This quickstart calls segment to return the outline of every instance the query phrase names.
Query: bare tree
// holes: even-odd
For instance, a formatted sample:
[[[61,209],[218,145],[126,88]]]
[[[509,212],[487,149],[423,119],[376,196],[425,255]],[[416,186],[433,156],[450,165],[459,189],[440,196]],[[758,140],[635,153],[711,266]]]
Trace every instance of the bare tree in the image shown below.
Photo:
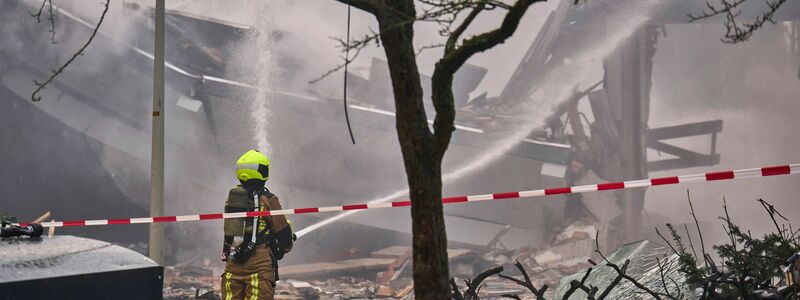
[[[415,295],[417,299],[449,299],[451,295],[448,279],[447,240],[441,200],[442,194],[441,163],[455,129],[454,122],[456,112],[452,87],[454,75],[467,60],[477,53],[485,51],[505,41],[515,32],[521,19],[531,5],[542,0],[519,0],[509,4],[503,1],[487,0],[419,0],[419,9],[413,0],[336,0],[372,14],[379,24],[379,32],[354,40],[342,41],[341,46],[354,52],[373,42],[381,42],[387,58],[394,93],[396,114],[396,125],[410,191],[413,241],[413,276],[415,284]],[[413,42],[414,30],[413,26],[417,21],[438,23],[442,29],[440,33],[446,38],[443,55],[436,64],[432,79],[432,100],[436,114],[432,131],[429,127],[423,103],[423,95],[420,75],[416,61],[416,54],[424,48],[416,49]],[[501,25],[493,30],[465,38],[463,36],[475,19],[483,12],[491,9],[504,9],[506,13]],[[345,65],[354,58],[346,57]]]
[[[713,4],[710,2],[706,2],[707,10],[703,11],[700,15],[689,14],[688,16],[691,22],[722,15],[725,19],[724,24],[726,28],[726,34],[720,41],[733,44],[746,41],[759,29],[768,22],[775,23],[773,18],[778,9],[788,1],[784,0],[767,0],[766,2],[768,9],[759,15],[751,22],[744,22],[737,20],[742,11],[741,8],[749,0],[718,0],[719,4]]]

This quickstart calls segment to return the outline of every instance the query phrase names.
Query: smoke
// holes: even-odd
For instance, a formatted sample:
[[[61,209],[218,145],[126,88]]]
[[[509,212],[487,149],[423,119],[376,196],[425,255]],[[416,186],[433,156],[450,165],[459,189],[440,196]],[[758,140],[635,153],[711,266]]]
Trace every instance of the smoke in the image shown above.
[[[149,53],[148,40],[141,34],[148,31],[147,7],[123,9],[122,2],[113,1],[100,31],[84,55],[80,57],[43,92],[42,102],[32,103],[27,99],[34,88],[32,79],[41,81],[85,43],[103,8],[98,1],[61,1],[56,1],[56,45],[51,44],[47,16],[38,24],[27,13],[38,8],[39,1],[4,2],[1,6],[15,8],[2,11],[0,54],[3,58],[0,92],[22,108],[7,112],[27,117],[3,127],[9,132],[31,133],[15,138],[16,134],[5,135],[15,151],[4,156],[17,158],[28,165],[19,170],[9,165],[8,173],[20,172],[17,184],[4,186],[4,193],[30,199],[3,206],[24,220],[30,220],[43,211],[51,210],[56,220],[89,219],[147,216],[150,164],[150,128],[152,120],[152,61],[132,50],[133,44]],[[200,102],[175,88],[175,83],[168,74],[165,102],[166,140],[165,214],[184,214],[221,211],[228,189],[235,180],[232,169],[222,167],[218,145],[211,126],[213,115],[206,115],[202,105],[214,105],[220,101],[207,101],[194,110],[179,105],[179,100]],[[222,237],[221,222],[166,225],[168,262],[193,262],[217,255]],[[146,241],[147,226],[115,226],[100,228],[59,229],[59,233],[102,238],[108,241],[126,243]],[[167,52],[167,61],[173,60],[181,53]],[[48,170],[41,174],[30,169]]]
[[[542,85],[549,98],[533,106],[529,101],[521,116],[525,116],[525,121],[516,128],[511,129],[509,135],[487,148],[491,149],[484,152],[467,163],[456,168],[445,171],[443,177],[443,184],[448,184],[467,175],[486,168],[522,141],[532,130],[542,126],[544,120],[550,113],[556,105],[566,100],[572,95],[573,87],[580,83],[586,83],[596,71],[586,66],[597,65],[592,62],[607,55],[648,20],[649,16],[658,8],[655,1],[643,1],[633,3],[625,8],[617,11],[617,15],[609,15],[604,18],[607,23],[598,26],[610,29],[602,35],[591,37],[591,42],[583,49],[579,51],[579,55],[572,58],[572,62],[556,69],[552,73],[547,75],[547,81]],[[304,235],[359,212],[360,211],[349,211],[305,228],[298,232],[298,236]],[[408,190],[404,189],[390,193],[386,196],[370,201],[370,203],[386,202],[407,194]]]
[[[138,201],[145,200],[147,193],[129,193],[146,184],[147,173],[141,175],[139,166],[126,164],[113,159],[131,159],[130,155],[106,146],[95,138],[119,129],[99,121],[99,116],[110,111],[96,110],[102,104],[124,104],[117,117],[122,118],[126,128],[136,127],[150,120],[146,114],[137,115],[139,101],[130,101],[151,94],[134,86],[119,84],[121,77],[135,82],[141,76],[128,69],[116,68],[124,47],[108,43],[107,33],[126,39],[130,37],[127,30],[134,20],[141,16],[123,13],[121,5],[112,1],[104,28],[105,33],[98,36],[92,46],[43,91],[42,102],[30,103],[30,94],[35,88],[33,80],[42,81],[69,58],[88,39],[89,33],[69,16],[77,17],[89,24],[97,21],[104,7],[95,1],[54,2],[55,34],[51,39],[48,8],[45,7],[40,23],[28,14],[37,10],[42,1],[3,1],[0,20],[0,62],[0,89],[4,101],[13,105],[11,110],[4,110],[8,123],[4,125],[3,157],[7,158],[3,174],[5,185],[0,188],[6,198],[19,200],[1,204],[6,212],[17,215],[22,220],[31,220],[48,209],[57,220],[107,217],[127,213],[138,215],[147,214]],[[58,234],[73,234],[126,243],[140,241],[146,234],[146,228],[116,228],[116,233],[97,228],[59,230]],[[108,163],[115,163],[117,168],[110,171]],[[48,170],[44,172],[31,172],[36,169]],[[91,87],[108,86],[104,90]],[[24,164],[17,167],[11,161]],[[144,200],[136,196],[144,194]]]
[[[723,128],[717,139],[717,151],[722,156],[718,166],[694,168],[676,171],[683,173],[705,172],[710,169],[721,170],[795,163],[800,159],[794,150],[800,142],[800,136],[796,135],[798,106],[800,58],[794,45],[800,42],[790,37],[788,28],[789,22],[780,23],[776,26],[767,26],[758,31],[748,42],[736,45],[723,44],[718,40],[725,33],[724,25],[717,23],[666,26],[667,36],[659,38],[653,76],[652,105],[650,123],[651,128],[718,119],[723,120]],[[771,223],[755,199],[761,198],[773,204],[795,224],[800,218],[800,207],[795,197],[800,191],[797,177],[790,176],[783,178],[767,178],[738,181],[734,183],[719,183],[648,190],[646,211],[659,213],[658,221],[666,219],[674,223],[692,221],[688,214],[689,208],[686,199],[686,188],[690,191],[699,220],[710,227],[704,234],[723,234],[716,217],[722,215],[722,197],[726,197],[732,218],[744,228],[753,229],[754,234],[771,230]],[[703,138],[669,141],[678,146],[704,153],[709,153],[710,138]],[[647,154],[651,159],[668,158],[653,151]]]
[[[178,91],[168,91],[167,126],[169,142],[182,147],[167,148],[167,214],[214,212],[221,210],[228,188],[237,184],[231,167],[237,156],[256,146],[273,158],[271,186],[286,207],[341,204],[342,199],[374,203],[394,200],[407,195],[401,155],[393,129],[356,127],[357,146],[350,145],[341,112],[304,110],[310,103],[289,103],[268,91],[277,90],[316,93],[336,99],[341,91],[341,71],[310,87],[307,82],[342,62],[330,37],[344,37],[346,7],[334,1],[270,1],[248,0],[235,6],[225,1],[186,1],[168,7],[254,26],[255,30],[237,52],[227,72],[262,88],[261,92],[224,99],[212,97],[207,102],[217,122],[212,129],[205,126],[211,116],[177,107]],[[70,214],[54,213],[58,219],[102,218],[146,214],[141,208],[132,208],[123,198],[146,208],[148,186],[151,79],[119,62],[127,52],[139,15],[126,14],[114,0],[101,37],[59,79],[115,113],[136,135],[124,135],[117,127],[94,121],[90,126],[53,130],[31,130],[35,126],[68,127],[89,114],[74,112],[56,122],[18,118],[7,128],[36,135],[12,134],[3,136],[18,157],[28,144],[43,149],[63,149],[64,153],[34,151],[13,170],[50,170],[64,180],[54,180],[47,174],[7,177],[0,189],[18,197],[32,197],[20,189],[52,190],[52,194],[33,196],[37,199],[59,199],[5,206],[30,211],[53,206]],[[654,70],[651,127],[717,118],[726,120],[718,148],[722,155],[721,168],[740,168],[797,161],[790,150],[800,142],[793,133],[797,88],[797,57],[769,39],[782,34],[783,28],[766,28],[749,44],[734,47],[718,44],[719,29],[710,30],[712,25],[669,25],[670,36],[659,41]],[[544,120],[556,105],[568,99],[575,85],[587,87],[602,77],[601,61],[657,11],[662,0],[627,2],[613,13],[598,19],[595,31],[574,36],[582,46],[546,75],[542,93],[524,101],[518,114],[525,121],[505,129],[504,138],[486,144],[484,150],[459,156],[455,144],[445,158],[445,185],[465,184],[480,190],[493,189],[509,178],[491,178],[483,182],[470,181],[476,173],[501,173],[494,165]],[[58,65],[88,37],[85,32],[69,33],[57,27],[57,45],[49,45],[48,25],[29,18],[2,20],[0,53],[24,61],[43,60],[50,69]],[[693,189],[704,220],[714,220],[721,196],[727,193],[733,215],[743,220],[754,204],[751,199],[759,196],[785,207],[790,217],[800,210],[789,194],[800,192],[796,179],[790,177],[731,184],[711,184]],[[470,63],[489,67],[486,78],[474,93],[499,94],[552,6],[554,1],[533,6],[512,40],[473,58]],[[221,238],[221,223],[205,221],[168,226],[175,250],[186,262],[198,257],[215,257]],[[646,208],[679,220],[687,218],[683,187],[650,190]],[[102,9],[96,0],[64,1],[65,9],[92,24]],[[360,37],[376,27],[374,17],[353,8],[352,37]],[[418,46],[440,43],[436,24],[418,24],[414,43]],[[476,20],[473,34],[496,27],[504,14],[496,10]],[[382,47],[367,47],[351,70],[361,74],[372,57],[384,58]],[[358,213],[347,212],[303,228],[297,233],[302,236]],[[424,51],[417,60],[423,73],[430,73],[441,50]],[[97,228],[123,237],[134,226]],[[101,133],[131,143],[117,144],[94,140]],[[40,106],[69,103],[68,98],[46,97]],[[327,241],[335,241],[349,233],[325,231]],[[56,157],[57,163],[36,163],[35,157]],[[92,169],[76,175],[69,171],[88,166]],[[305,217],[295,221],[301,226],[315,219]],[[368,105],[380,99],[352,99]],[[0,66],[4,71],[11,62],[2,59]],[[31,113],[35,117],[38,108],[28,103]],[[704,143],[686,143],[686,147],[699,147]],[[688,174],[705,169],[679,170]],[[351,115],[353,123],[361,121],[357,115]],[[56,21],[64,25],[63,14]],[[32,76],[23,78],[29,86]],[[39,189],[44,181],[49,189]]]

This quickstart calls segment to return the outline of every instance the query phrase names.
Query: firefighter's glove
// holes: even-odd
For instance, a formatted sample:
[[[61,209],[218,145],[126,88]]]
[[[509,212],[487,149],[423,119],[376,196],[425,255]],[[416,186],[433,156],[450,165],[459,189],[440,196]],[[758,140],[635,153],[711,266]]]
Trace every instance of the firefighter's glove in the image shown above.
[[[277,260],[281,260],[285,255],[285,253],[282,248],[278,245],[275,248],[274,246],[273,253],[274,255]]]
[[[239,263],[244,263],[252,256],[255,251],[256,246],[254,242],[251,242],[246,245],[238,248],[232,251],[229,258],[233,260],[234,262]]]

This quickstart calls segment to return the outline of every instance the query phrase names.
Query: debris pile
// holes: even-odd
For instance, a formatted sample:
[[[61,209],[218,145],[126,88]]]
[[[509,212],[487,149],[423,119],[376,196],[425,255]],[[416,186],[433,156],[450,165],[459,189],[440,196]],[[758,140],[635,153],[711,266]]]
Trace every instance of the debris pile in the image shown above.
[[[379,298],[402,299],[410,294],[413,289],[410,285],[410,279],[406,281],[409,285],[409,287],[402,289],[395,285],[391,286],[378,285],[375,281],[362,278],[350,277],[338,277],[324,280],[301,281],[297,280],[283,280],[279,282],[276,288],[276,295],[275,299],[288,300],[314,300],[318,299],[322,300],[345,299],[368,299]]]
[[[276,284],[276,299],[288,300],[311,299],[413,299],[411,256],[411,247],[395,245],[372,252],[364,257],[348,257],[340,260],[281,266],[280,273],[282,280]],[[535,285],[557,286],[561,278],[589,267],[588,260],[595,250],[595,233],[605,226],[594,224],[569,226],[554,236],[551,243],[542,247],[524,247],[516,249],[507,249],[499,242],[502,232],[495,238],[493,243],[481,249],[452,248],[448,250],[450,273],[460,287],[465,287],[464,279],[472,278],[485,269],[501,266],[506,270],[502,274],[513,276],[520,275],[514,264],[519,261],[529,274]],[[207,267],[189,266],[177,266],[165,268],[164,299],[219,299],[219,276],[223,270],[213,270]],[[479,296],[488,299],[498,298],[502,295],[517,295],[524,299],[532,296],[528,291],[511,281],[496,276],[492,276],[483,281]]]
[[[532,283],[536,286],[556,286],[563,277],[577,272],[590,266],[588,260],[594,253],[596,245],[595,236],[598,231],[606,230],[607,226],[603,224],[592,224],[579,222],[567,227],[557,234],[549,244],[541,247],[524,247],[512,250],[505,249],[499,245],[495,245],[481,255],[481,259],[473,265],[475,271],[471,274],[455,272],[450,273],[458,279],[473,278],[478,272],[497,266],[503,266],[505,275],[516,276],[521,275],[514,263],[519,262],[530,276]],[[480,291],[479,296],[491,297],[495,294],[513,294],[521,297],[532,296],[528,291],[513,282],[494,276],[483,281],[485,285]],[[548,290],[546,294],[548,297],[553,290]]]
[[[216,272],[209,268],[194,266],[170,266],[164,268],[164,282],[163,299],[168,300],[199,299],[206,299],[211,300],[220,299],[220,279],[219,275],[221,271]]]

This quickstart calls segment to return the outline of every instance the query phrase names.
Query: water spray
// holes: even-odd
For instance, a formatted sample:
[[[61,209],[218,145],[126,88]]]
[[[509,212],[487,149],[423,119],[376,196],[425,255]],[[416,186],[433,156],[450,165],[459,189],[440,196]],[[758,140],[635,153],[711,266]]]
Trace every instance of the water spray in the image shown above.
[[[527,118],[531,122],[521,125],[496,144],[491,145],[490,150],[482,153],[475,159],[453,170],[446,172],[442,178],[443,184],[449,183],[487,167],[523,141],[531,131],[542,126],[545,116],[542,112],[550,111],[559,104],[569,99],[573,95],[574,82],[580,82],[578,75],[587,76],[585,68],[581,69],[577,67],[583,62],[588,62],[597,57],[602,57],[614,51],[622,41],[629,37],[648,21],[652,15],[663,3],[652,0],[632,3],[629,11],[617,13],[626,17],[612,16],[606,17],[613,20],[625,20],[620,24],[605,24],[610,28],[617,30],[607,38],[598,38],[584,47],[584,51],[570,64],[557,69],[550,69],[552,74],[546,74],[543,87],[553,87],[549,90],[556,96],[548,98],[549,102],[537,107],[528,106],[525,116],[532,116]],[[299,231],[297,235],[302,236],[359,212],[360,211],[349,211],[311,225]],[[366,203],[381,203],[393,200],[408,194],[409,189],[401,189],[390,193],[385,196],[372,200]]]

